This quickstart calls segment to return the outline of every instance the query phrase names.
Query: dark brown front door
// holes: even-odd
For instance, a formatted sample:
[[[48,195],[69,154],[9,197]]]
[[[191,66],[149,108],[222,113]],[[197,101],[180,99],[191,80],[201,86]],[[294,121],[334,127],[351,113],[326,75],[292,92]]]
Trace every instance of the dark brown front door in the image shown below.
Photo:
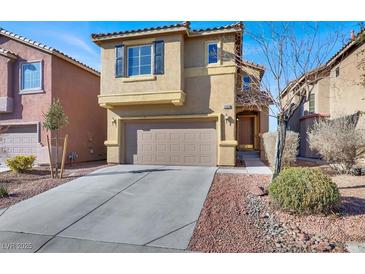
[[[243,116],[239,118],[239,132],[238,136],[239,148],[242,149],[253,149],[254,147],[254,117],[250,116],[244,117],[246,116]]]

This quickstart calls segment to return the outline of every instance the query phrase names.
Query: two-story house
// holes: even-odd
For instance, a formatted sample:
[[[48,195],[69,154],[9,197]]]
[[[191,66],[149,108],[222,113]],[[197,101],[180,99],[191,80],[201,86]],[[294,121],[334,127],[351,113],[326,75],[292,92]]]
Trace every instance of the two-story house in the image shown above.
[[[289,121],[289,129],[298,132],[300,136],[300,144],[299,155],[303,157],[317,158],[321,156],[310,149],[307,137],[307,132],[316,120],[321,119],[334,119],[345,116],[352,115],[360,111],[365,112],[365,72],[364,68],[365,60],[365,30],[363,30],[356,35],[352,35],[351,39],[332,57],[322,66],[317,68],[296,80],[291,83],[281,94],[281,100],[284,105],[290,107],[291,102],[300,100],[300,96],[298,92],[305,83],[306,79],[311,79],[310,83],[305,94],[306,98]],[[365,117],[361,116],[357,125],[358,128],[365,129]]]
[[[53,133],[46,131],[42,125],[44,119],[43,115],[48,109],[55,97],[59,99],[69,120],[69,124],[60,132],[62,137],[66,132],[69,136],[67,153],[75,152],[78,156],[76,161],[88,161],[106,158],[105,148],[103,143],[106,137],[106,111],[100,108],[97,101],[97,96],[100,90],[100,73],[55,49],[0,28],[0,125],[6,126],[7,131],[1,135],[0,150],[2,161],[5,158],[17,155],[36,155],[38,163],[49,163],[46,135],[48,134],[54,145]]]
[[[194,30],[190,28],[189,21],[173,25],[110,33],[91,34],[93,41],[101,47],[102,68],[101,73],[101,88],[99,98],[99,105],[107,109],[107,162],[112,163],[189,165],[203,165],[212,166],[221,165],[234,166],[236,162],[236,153],[237,149],[248,150],[256,150],[259,154],[261,147],[259,134],[268,131],[268,113],[266,108],[258,109],[245,107],[236,101],[241,92],[252,92],[251,84],[253,76],[260,80],[264,72],[263,67],[242,60],[242,44],[243,24],[239,23],[215,28]],[[237,66],[238,58],[243,66]]]

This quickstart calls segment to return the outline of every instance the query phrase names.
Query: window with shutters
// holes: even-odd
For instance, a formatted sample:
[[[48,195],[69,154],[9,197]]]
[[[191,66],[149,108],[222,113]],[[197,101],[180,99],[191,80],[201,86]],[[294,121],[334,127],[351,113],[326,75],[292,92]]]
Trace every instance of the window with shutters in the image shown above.
[[[152,44],[125,47],[122,45],[117,45],[115,48],[115,77],[123,77],[127,76],[131,77],[136,76],[140,76],[158,74],[164,74],[164,41],[156,41]]]

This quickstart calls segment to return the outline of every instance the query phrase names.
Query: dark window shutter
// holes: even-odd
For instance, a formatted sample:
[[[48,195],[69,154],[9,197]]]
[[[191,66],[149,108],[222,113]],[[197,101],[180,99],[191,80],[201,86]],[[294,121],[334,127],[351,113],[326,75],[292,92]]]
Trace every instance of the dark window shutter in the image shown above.
[[[164,74],[164,42],[162,41],[155,41],[154,46],[154,74]]]
[[[125,75],[124,56],[124,45],[117,45],[115,48],[116,59],[115,66],[115,76],[117,77],[121,77]]]

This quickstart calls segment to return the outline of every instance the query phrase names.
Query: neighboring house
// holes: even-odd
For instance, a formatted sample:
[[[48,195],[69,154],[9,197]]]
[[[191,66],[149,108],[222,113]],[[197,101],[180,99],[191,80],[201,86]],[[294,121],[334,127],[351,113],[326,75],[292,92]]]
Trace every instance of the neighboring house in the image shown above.
[[[310,72],[289,84],[287,88],[282,92],[281,97],[282,103],[290,108],[290,99],[299,100],[298,94],[305,83],[309,79],[311,83],[304,94],[306,99],[295,113],[293,117],[289,120],[289,129],[300,133],[300,146],[299,155],[303,157],[308,157],[319,158],[318,154],[310,149],[307,139],[307,132],[317,119],[333,119],[354,114],[359,111],[365,111],[365,105],[364,66],[360,66],[365,63],[365,41],[364,39],[365,31],[361,31],[358,35],[352,37],[349,42],[342,47],[326,64]],[[365,120],[363,115],[358,122],[358,128],[365,129]]]
[[[192,165],[203,165],[212,166],[221,165],[234,166],[236,162],[236,149],[261,151],[260,134],[268,131],[268,108],[244,107],[239,104],[237,98],[246,92],[255,92],[251,86],[252,78],[256,78],[260,81],[264,71],[263,67],[241,60],[243,25],[239,23],[216,28],[192,30],[188,21],[183,23],[168,26],[110,33],[92,34],[93,41],[101,47],[102,69],[99,105],[107,109],[107,162],[112,163]],[[245,70],[238,69],[237,62],[241,62]]]
[[[0,28],[0,125],[10,126],[2,136],[0,146],[2,158],[18,155],[36,155],[38,163],[49,163],[46,136],[54,137],[52,133],[46,131],[43,127],[43,115],[48,109],[53,99],[58,98],[63,106],[65,111],[69,118],[69,123],[61,132],[61,136],[69,133],[69,139],[67,153],[76,152],[78,156],[77,161],[88,161],[106,158],[104,144],[106,133],[106,112],[98,106],[97,98],[100,88],[100,76],[98,72],[55,49],[10,32]]]

